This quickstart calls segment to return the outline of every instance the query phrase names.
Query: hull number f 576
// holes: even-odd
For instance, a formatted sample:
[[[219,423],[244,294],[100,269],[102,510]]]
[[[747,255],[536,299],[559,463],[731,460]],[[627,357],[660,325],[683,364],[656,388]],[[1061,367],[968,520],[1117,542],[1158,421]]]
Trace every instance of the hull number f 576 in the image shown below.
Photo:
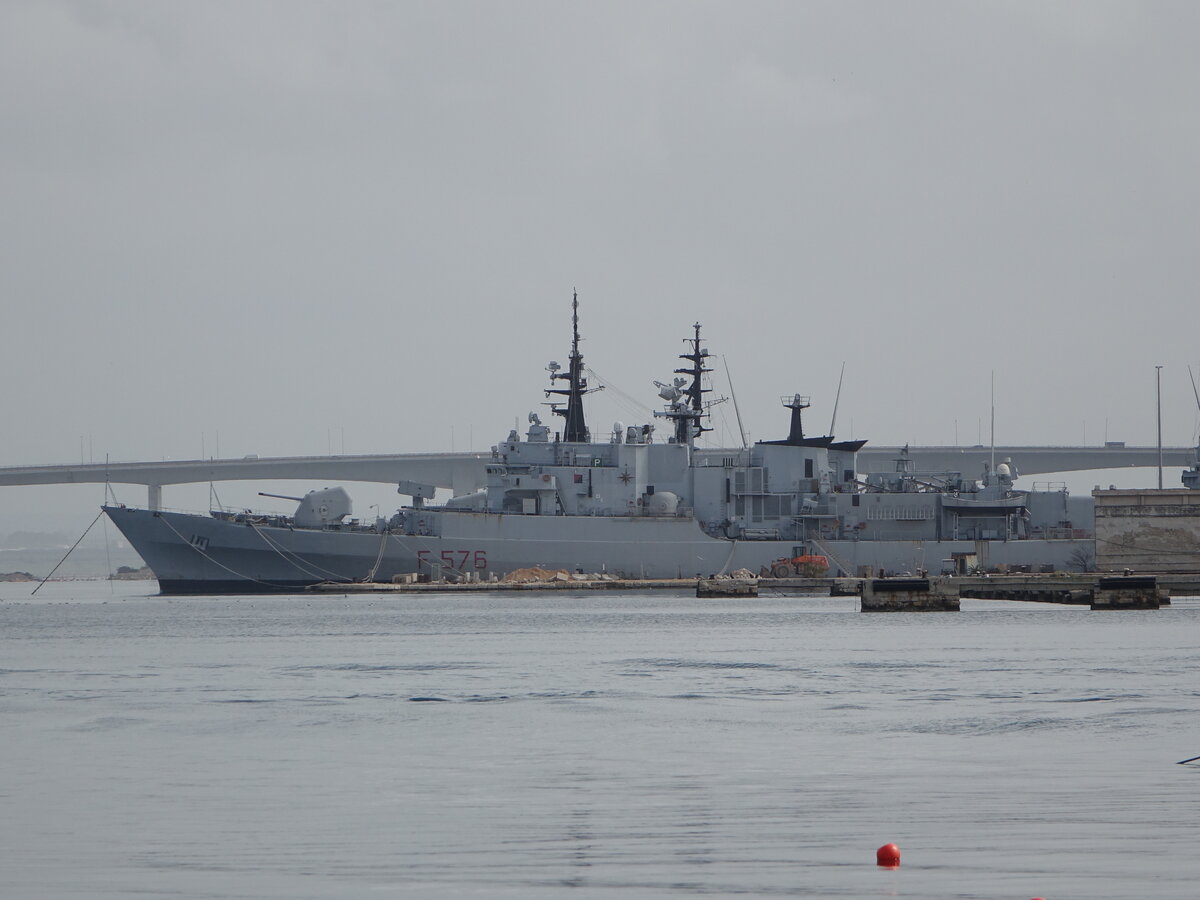
[[[486,550],[441,550],[437,558],[433,556],[433,551],[422,549],[417,552],[418,566],[431,566],[439,564],[445,567],[461,571],[470,568],[478,570],[483,570],[487,568]]]

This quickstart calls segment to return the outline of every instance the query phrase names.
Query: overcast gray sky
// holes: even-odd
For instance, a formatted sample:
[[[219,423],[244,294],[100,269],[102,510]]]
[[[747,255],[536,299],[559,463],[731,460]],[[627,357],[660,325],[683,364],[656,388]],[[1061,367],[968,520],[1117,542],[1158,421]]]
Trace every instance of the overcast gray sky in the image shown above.
[[[571,289],[579,289],[586,364],[649,407],[696,320],[729,370],[752,438],[782,437],[788,425],[780,394],[811,394],[813,431],[826,430],[843,361],[847,363],[836,431],[878,443],[986,443],[991,379],[995,372],[997,440],[1010,443],[1155,442],[1154,365],[1162,365],[1165,443],[1194,443],[1198,417],[1186,366],[1200,364],[1195,307],[1200,159],[1199,5],[1191,2],[618,3],[84,2],[5,0],[0,5],[0,293],[4,307],[2,465],[121,459],[439,450],[489,447],[543,400],[546,362],[567,357]],[[89,522],[99,487],[1,489],[0,530],[75,514]],[[593,430],[641,420],[611,389],[590,401]],[[716,418],[718,443],[737,442],[729,403]]]

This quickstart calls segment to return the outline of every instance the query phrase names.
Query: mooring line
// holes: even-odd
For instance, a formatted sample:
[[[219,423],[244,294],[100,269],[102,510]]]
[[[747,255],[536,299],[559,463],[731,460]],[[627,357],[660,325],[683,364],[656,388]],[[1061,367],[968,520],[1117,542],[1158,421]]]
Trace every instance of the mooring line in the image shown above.
[[[79,538],[50,572],[33,590],[30,596],[36,594],[40,589],[53,575],[63,563],[77,547],[95,524],[105,513],[103,507],[101,511]]]
[[[296,561],[302,559],[296,552],[284,547],[264,533],[255,523],[249,523],[251,528],[263,539],[265,543],[286,561],[305,574],[322,580],[326,580],[313,569],[319,570],[327,575],[344,582],[354,582],[353,578],[327,569],[314,563],[305,560],[306,565],[312,566],[312,569],[307,568]],[[290,555],[295,559],[289,559]]]
[[[381,535],[380,545],[374,565],[366,577],[366,582],[374,582],[386,548],[387,538],[388,534],[385,530]]]

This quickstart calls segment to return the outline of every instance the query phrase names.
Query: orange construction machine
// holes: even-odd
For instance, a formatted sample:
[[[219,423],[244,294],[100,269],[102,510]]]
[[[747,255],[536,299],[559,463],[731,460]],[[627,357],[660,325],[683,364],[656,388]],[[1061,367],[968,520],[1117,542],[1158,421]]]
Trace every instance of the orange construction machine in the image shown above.
[[[820,555],[799,555],[791,557],[784,557],[774,560],[769,567],[769,573],[771,577],[781,578],[797,576],[806,577],[818,577],[825,574],[829,568],[829,563],[827,557]]]

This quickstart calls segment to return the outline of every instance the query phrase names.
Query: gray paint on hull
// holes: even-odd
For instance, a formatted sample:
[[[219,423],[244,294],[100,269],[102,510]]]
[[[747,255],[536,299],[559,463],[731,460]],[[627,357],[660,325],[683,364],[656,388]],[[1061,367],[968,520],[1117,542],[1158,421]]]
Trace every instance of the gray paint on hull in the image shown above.
[[[309,530],[237,523],[204,516],[107,506],[108,515],[152,569],[166,592],[169,585],[187,585],[189,594],[199,585],[210,584],[212,593],[230,592],[232,585],[243,584],[242,590],[290,590],[317,582],[366,580],[390,581],[393,575],[423,571],[436,576],[467,571],[485,578],[530,566],[652,578],[687,577],[745,568],[755,572],[778,557],[791,555],[794,544],[789,541],[729,541],[706,536],[691,519],[667,518],[525,516],[487,513],[460,513],[444,517],[442,537],[341,530]],[[896,572],[923,568],[937,572],[952,553],[972,553],[977,547],[974,541],[825,541],[834,558],[854,570],[864,566]],[[989,563],[1052,565],[1063,569],[1073,550],[1092,547],[1092,541],[989,541]]]

